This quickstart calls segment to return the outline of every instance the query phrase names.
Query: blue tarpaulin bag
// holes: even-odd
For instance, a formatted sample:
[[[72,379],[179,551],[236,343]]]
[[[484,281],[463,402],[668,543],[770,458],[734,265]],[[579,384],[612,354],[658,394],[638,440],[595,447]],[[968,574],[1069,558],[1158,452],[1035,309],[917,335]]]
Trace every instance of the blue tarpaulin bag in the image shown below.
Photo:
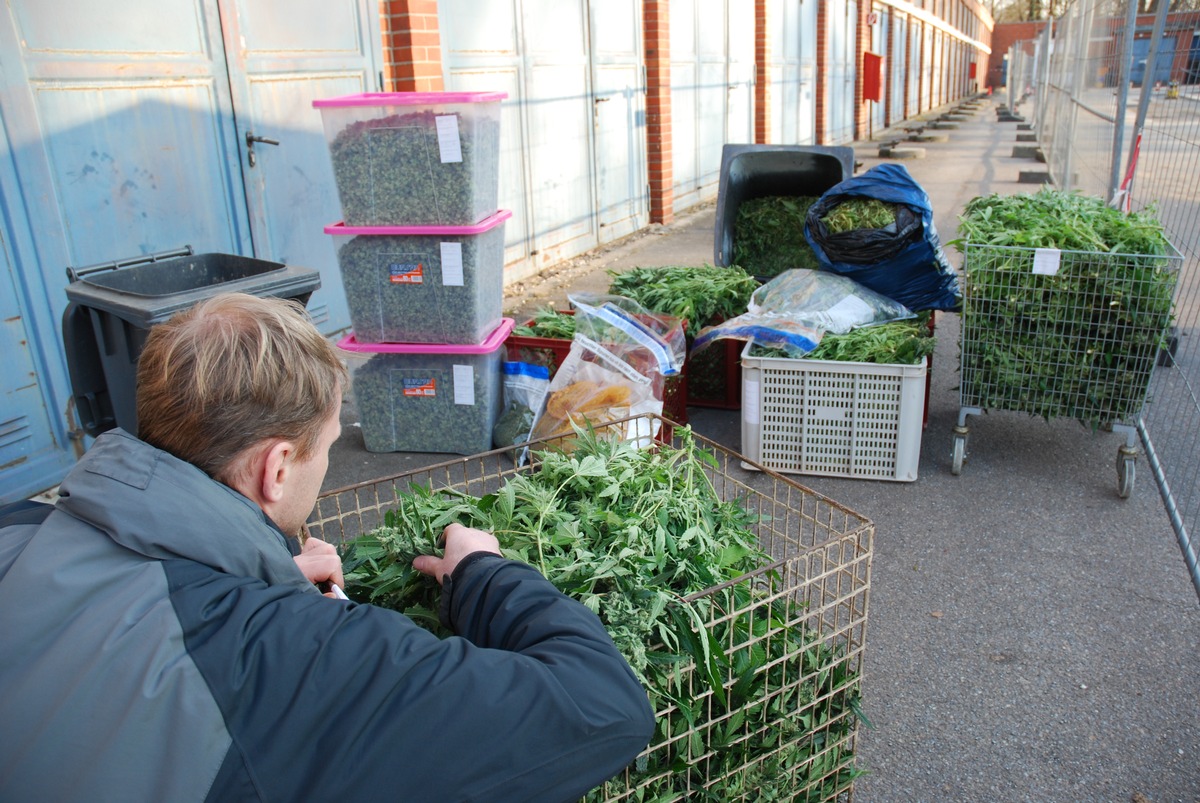
[[[821,268],[847,277],[916,311],[927,310],[957,310],[961,301],[956,272],[946,259],[933,220],[933,212],[928,195],[901,164],[885,163],[831,187],[808,210],[803,233],[815,253]],[[860,229],[835,233],[829,232],[822,219],[843,202],[851,198],[866,198],[896,205],[896,223],[880,229]]]

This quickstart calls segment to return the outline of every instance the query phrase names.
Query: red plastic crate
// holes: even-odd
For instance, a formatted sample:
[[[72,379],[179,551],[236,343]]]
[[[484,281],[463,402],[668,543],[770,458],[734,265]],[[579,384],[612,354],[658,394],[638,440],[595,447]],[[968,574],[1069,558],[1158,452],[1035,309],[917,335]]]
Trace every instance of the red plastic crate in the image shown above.
[[[688,375],[688,404],[701,407],[736,410],[741,408],[741,368],[740,355],[744,342],[722,338],[696,354],[689,353],[684,372]]]

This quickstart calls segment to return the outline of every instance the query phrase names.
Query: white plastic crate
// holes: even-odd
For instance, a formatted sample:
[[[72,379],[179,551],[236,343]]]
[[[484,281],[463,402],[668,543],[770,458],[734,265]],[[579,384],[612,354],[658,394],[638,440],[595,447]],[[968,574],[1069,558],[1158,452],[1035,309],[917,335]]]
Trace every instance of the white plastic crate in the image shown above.
[[[917,479],[925,399],[926,364],[878,364],[750,356],[750,344],[742,351],[742,454],[759,465],[780,472],[908,482]]]

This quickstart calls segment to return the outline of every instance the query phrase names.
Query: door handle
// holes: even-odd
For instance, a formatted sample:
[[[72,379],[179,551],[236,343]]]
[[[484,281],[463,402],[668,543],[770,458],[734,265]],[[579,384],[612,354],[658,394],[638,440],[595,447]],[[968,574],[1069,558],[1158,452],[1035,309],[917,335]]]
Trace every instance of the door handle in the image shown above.
[[[607,102],[611,99],[610,95],[605,97],[593,97],[594,104],[593,111],[594,125],[598,125],[599,121],[600,107],[601,103]]]
[[[258,143],[277,146],[281,143],[278,140],[255,135],[252,131],[247,131],[245,135],[248,163],[250,167],[256,166],[256,156],[254,148],[255,143]]]

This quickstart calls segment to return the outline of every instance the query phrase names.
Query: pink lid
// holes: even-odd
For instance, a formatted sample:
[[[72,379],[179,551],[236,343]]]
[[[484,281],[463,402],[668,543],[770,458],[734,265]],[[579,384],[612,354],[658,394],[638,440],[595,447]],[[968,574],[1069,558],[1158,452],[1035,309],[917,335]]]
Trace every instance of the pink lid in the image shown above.
[[[341,222],[324,226],[324,232],[333,235],[442,235],[447,236],[480,234],[491,229],[513,216],[511,210],[500,210],[474,225],[462,226],[440,225],[402,226],[348,226]]]
[[[454,103],[476,103],[500,101],[508,97],[507,92],[396,92],[392,93],[378,92],[355,94],[332,98],[312,100],[312,105],[317,108],[332,107],[420,105],[430,105]]]
[[[404,343],[387,343],[367,344],[359,343],[353,334],[347,335],[337,343],[337,347],[349,352],[362,353],[407,354],[464,354],[468,355],[492,353],[502,346],[515,325],[513,318],[503,318],[499,326],[480,344],[456,345],[452,344]]]

